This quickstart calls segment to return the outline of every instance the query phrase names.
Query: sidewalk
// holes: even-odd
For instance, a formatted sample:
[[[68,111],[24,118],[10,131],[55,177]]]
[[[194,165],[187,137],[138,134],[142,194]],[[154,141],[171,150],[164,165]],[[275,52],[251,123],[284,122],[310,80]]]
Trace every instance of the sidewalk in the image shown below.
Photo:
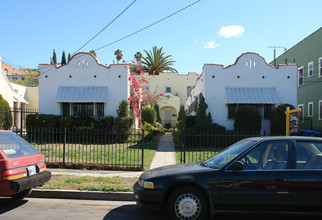
[[[77,199],[103,200],[126,201],[134,201],[135,199],[133,193],[111,192],[93,192],[73,190],[48,190],[34,189],[32,193],[29,197],[46,198],[54,198]],[[176,164],[176,159],[173,140],[171,133],[167,133],[160,138],[156,152],[151,164],[150,169],[156,168],[162,166]],[[138,177],[144,172],[140,171],[107,171],[103,170],[99,171],[86,170],[66,169],[48,169],[47,170],[52,172],[52,175],[62,174],[65,175],[84,176],[107,177],[112,177],[116,176],[125,177]]]

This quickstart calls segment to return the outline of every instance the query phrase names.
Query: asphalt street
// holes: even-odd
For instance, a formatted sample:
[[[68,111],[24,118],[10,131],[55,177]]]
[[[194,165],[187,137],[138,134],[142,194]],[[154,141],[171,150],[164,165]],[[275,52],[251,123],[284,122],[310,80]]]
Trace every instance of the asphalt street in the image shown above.
[[[148,210],[139,208],[134,202],[122,201],[112,201],[90,200],[55,199],[33,198],[29,198],[19,201],[1,197],[0,200],[0,219],[3,220],[52,220],[62,219],[75,220],[149,220],[167,220],[169,219],[166,214],[159,211]],[[275,220],[279,219],[288,220],[314,220],[319,218],[304,216],[282,216],[276,215],[272,216],[260,215],[216,215],[214,220],[227,220],[231,219],[246,220],[253,220],[257,219],[266,220]]]

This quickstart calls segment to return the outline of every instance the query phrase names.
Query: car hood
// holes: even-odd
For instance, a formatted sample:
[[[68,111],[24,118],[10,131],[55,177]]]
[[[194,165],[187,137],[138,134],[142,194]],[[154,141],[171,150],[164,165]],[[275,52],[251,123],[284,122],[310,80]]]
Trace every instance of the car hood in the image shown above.
[[[196,173],[205,172],[213,169],[210,168],[205,166],[201,166],[200,163],[186,163],[184,164],[170,165],[156,168],[154,169],[149,170],[143,173],[140,177],[142,179],[148,179],[156,177],[172,175],[175,175],[187,173]]]

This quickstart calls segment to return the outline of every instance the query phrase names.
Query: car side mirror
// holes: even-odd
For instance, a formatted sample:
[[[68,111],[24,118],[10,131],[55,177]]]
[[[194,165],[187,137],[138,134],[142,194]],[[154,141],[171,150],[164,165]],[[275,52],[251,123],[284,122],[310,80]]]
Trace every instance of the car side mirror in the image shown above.
[[[236,161],[236,162],[232,164],[229,168],[229,170],[238,171],[239,170],[243,170],[244,168],[244,163],[241,161]]]

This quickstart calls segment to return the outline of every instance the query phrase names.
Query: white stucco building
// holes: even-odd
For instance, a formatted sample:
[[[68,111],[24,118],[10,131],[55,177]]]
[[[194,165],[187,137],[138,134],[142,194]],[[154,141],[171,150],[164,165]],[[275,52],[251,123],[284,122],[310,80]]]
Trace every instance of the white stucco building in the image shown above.
[[[180,104],[184,106],[187,98],[189,96],[193,86],[194,86],[199,75],[193,72],[186,74],[181,74],[169,72],[163,72],[158,75],[148,75],[147,73],[146,78],[149,83],[148,88],[151,93],[157,94],[163,94],[161,99],[158,103],[160,111],[161,123],[164,126],[165,123],[171,123],[171,126],[174,127],[176,126],[177,118],[180,108]]]
[[[16,84],[9,81],[6,75],[5,71],[3,71],[4,68],[8,69],[16,69],[5,63],[5,67],[2,66],[1,57],[0,58],[0,93],[4,99],[8,102],[12,116],[13,120],[13,128],[18,129],[25,126],[23,122],[26,116],[27,112],[32,112],[38,110],[38,87],[27,87]],[[25,112],[22,115],[21,111]]]
[[[49,114],[69,116],[78,116],[82,115],[93,116],[97,116],[110,115],[116,117],[119,104],[122,100],[127,100],[129,96],[129,83],[128,79],[129,73],[129,69],[127,65],[121,64],[113,64],[108,67],[99,63],[97,59],[90,53],[82,52],[74,55],[67,64],[58,67],[54,64],[39,64],[39,70],[40,74],[39,79],[39,113],[44,114]]]
[[[275,68],[267,63],[259,54],[249,52],[241,55],[234,64],[226,67],[216,64],[204,64],[202,72],[186,102],[186,112],[191,115],[195,115],[200,98],[201,93],[205,98],[205,102],[209,105],[207,111],[211,113],[213,121],[223,126],[228,130],[234,129],[234,119],[237,108],[242,105],[251,105],[258,109],[262,119],[262,133],[269,133],[270,129],[270,111],[273,106],[288,103],[297,106],[297,68],[295,64],[284,65],[280,65]]]

